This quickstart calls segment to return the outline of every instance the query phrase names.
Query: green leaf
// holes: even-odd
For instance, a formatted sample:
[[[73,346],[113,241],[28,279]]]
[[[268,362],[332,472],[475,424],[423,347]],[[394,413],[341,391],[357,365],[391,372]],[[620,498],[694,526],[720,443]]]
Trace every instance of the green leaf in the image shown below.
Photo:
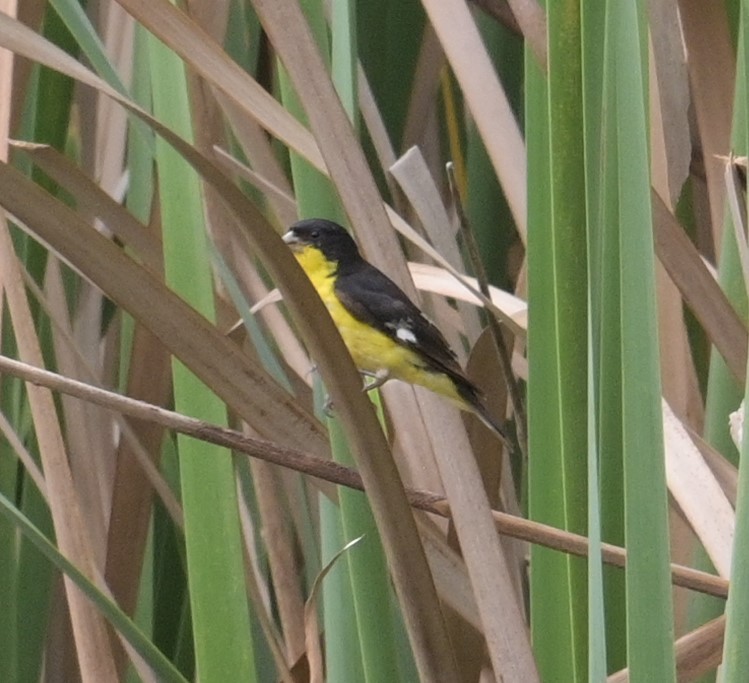
[[[113,87],[123,94],[127,94],[127,89],[109,60],[102,42],[84,11],[81,3],[76,0],[50,0],[49,4],[56,11],[82,51],[97,73]]]
[[[665,682],[675,680],[673,609],[669,562],[668,501],[664,460],[654,255],[649,173],[647,84],[648,68],[644,11],[638,4],[609,2],[607,28],[612,50],[608,53],[615,67],[608,74],[616,78],[616,129],[618,171],[620,315],[621,335],[621,414],[624,473],[625,518],[628,559],[626,568],[628,660],[632,680],[656,680]]]
[[[237,507],[237,497],[231,456],[228,451],[180,436],[178,440],[188,573],[197,673],[203,683],[255,680],[253,648],[244,579],[243,549]],[[209,320],[214,317],[213,288],[203,215],[202,189],[197,174],[172,147],[159,138],[155,149],[160,192],[166,280],[171,287]],[[184,67],[181,61],[159,41],[153,38],[149,42],[155,115],[188,140],[191,136],[191,123]],[[175,406],[178,411],[221,424],[226,424],[225,407],[211,391],[176,359],[173,364]]]
[[[395,617],[390,588],[390,581],[387,562],[368,500],[358,492],[339,487],[339,502],[344,541],[349,542],[353,539],[363,537],[360,543],[348,553],[348,572],[354,604],[364,680],[370,683],[398,679],[398,655],[396,647]],[[333,458],[347,466],[354,466],[354,459],[350,453],[343,433],[335,420],[328,420]]]
[[[745,419],[740,453],[738,485],[736,507],[736,522],[731,573],[731,585],[726,608],[726,629],[723,653],[722,683],[737,683],[745,678],[749,665],[749,568],[746,558],[749,546],[749,430]],[[741,115],[735,117],[734,136],[738,150],[745,153],[749,139],[749,122],[745,113],[749,110],[749,90],[746,86],[745,80],[749,63],[749,52],[746,45],[749,27],[749,4],[745,0],[742,4],[742,14],[737,75],[736,97]],[[731,264],[734,268],[735,284],[742,279],[737,255],[738,251],[732,228],[725,231],[725,248],[732,252]],[[745,302],[747,283],[743,281],[744,292],[734,291],[740,301]],[[749,379],[744,392],[744,406],[748,405]]]
[[[548,2],[549,34],[549,77],[546,85],[535,74],[528,78],[529,89],[538,87],[541,92],[533,95],[532,106],[540,109],[529,124],[529,186],[528,272],[529,286],[529,377],[528,398],[530,463],[529,468],[529,516],[535,520],[580,533],[585,533],[587,472],[583,454],[587,452],[587,245],[585,199],[584,147],[579,126],[583,116],[579,2]],[[586,680],[587,605],[586,568],[582,561],[535,546],[531,550],[531,619],[534,647],[542,677],[576,682]],[[548,194],[539,179],[548,173]],[[529,58],[525,62],[529,73],[536,71]]]
[[[101,612],[136,651],[141,655],[161,681],[179,683],[186,683],[186,680],[125,614],[64,556],[57,549],[4,495],[0,494],[0,514],[9,522],[18,528],[25,537],[56,567],[72,580],[85,595],[90,598]]]

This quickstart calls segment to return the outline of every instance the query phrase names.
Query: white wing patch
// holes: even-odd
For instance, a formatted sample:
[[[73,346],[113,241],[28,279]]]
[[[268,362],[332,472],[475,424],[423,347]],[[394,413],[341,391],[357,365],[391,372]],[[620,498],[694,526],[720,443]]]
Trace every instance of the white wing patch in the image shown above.
[[[394,324],[392,322],[385,325],[394,331],[397,339],[405,343],[417,345],[418,341],[414,333],[406,320],[401,320]]]

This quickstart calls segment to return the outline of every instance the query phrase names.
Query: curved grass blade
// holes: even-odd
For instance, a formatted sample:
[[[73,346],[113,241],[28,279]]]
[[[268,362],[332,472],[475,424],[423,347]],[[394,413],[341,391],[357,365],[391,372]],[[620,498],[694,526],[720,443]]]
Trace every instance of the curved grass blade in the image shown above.
[[[173,683],[188,683],[174,666],[118,607],[90,581],[22,514],[12,504],[4,495],[0,494],[0,513],[20,530],[29,541],[62,572],[71,579],[136,651],[142,656],[162,681]]]

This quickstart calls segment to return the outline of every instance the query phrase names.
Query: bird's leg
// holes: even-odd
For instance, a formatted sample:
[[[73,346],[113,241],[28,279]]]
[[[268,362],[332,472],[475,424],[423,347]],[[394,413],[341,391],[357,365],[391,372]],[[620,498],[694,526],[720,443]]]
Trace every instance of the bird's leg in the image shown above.
[[[322,409],[323,414],[328,417],[333,417],[334,411],[334,405],[332,399],[328,393],[326,392]],[[306,375],[308,376],[318,372],[318,368],[316,364],[313,364]]]
[[[332,399],[330,395],[326,395],[325,401],[322,408],[323,413],[328,417],[334,417],[334,405]]]
[[[383,369],[373,372],[360,370],[360,374],[373,380],[369,383],[365,383],[363,390],[366,394],[367,393],[381,386],[390,378],[389,371]],[[331,398],[328,394],[322,409],[325,415],[329,417],[333,417],[334,406]]]
[[[374,373],[370,372],[361,372],[364,376],[373,378],[373,381],[368,384],[365,384],[364,389],[365,392],[369,392],[382,386],[390,378],[390,374],[388,370],[383,368]]]

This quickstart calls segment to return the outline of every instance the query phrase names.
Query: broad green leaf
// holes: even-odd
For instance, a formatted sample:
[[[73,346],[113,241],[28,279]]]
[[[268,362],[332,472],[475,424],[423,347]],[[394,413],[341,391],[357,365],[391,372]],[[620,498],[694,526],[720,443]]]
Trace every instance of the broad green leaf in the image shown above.
[[[673,610],[669,571],[668,494],[665,479],[655,279],[655,267],[650,196],[647,109],[647,87],[648,69],[644,9],[640,4],[608,2],[607,36],[611,43],[610,57],[615,65],[609,74],[615,78],[616,96],[616,129],[618,169],[620,322],[621,328],[621,414],[624,473],[625,527],[628,555],[626,572],[627,603],[628,663],[632,680],[657,680],[666,683],[675,679]]]
[[[528,85],[539,88],[546,98],[546,109],[529,121],[529,184],[528,275],[529,287],[529,515],[535,520],[580,533],[585,533],[587,475],[584,455],[587,451],[587,255],[584,150],[579,124],[583,116],[580,11],[578,2],[550,2],[547,6],[549,21],[549,72],[547,84],[541,84],[535,75]],[[556,677],[569,682],[586,680],[587,658],[583,656],[587,639],[587,612],[586,563],[534,546],[531,556],[531,620],[534,646],[542,678]],[[539,178],[547,173],[550,181],[547,195]],[[533,106],[544,107],[540,95],[534,95]],[[534,69],[526,58],[528,72]]]

